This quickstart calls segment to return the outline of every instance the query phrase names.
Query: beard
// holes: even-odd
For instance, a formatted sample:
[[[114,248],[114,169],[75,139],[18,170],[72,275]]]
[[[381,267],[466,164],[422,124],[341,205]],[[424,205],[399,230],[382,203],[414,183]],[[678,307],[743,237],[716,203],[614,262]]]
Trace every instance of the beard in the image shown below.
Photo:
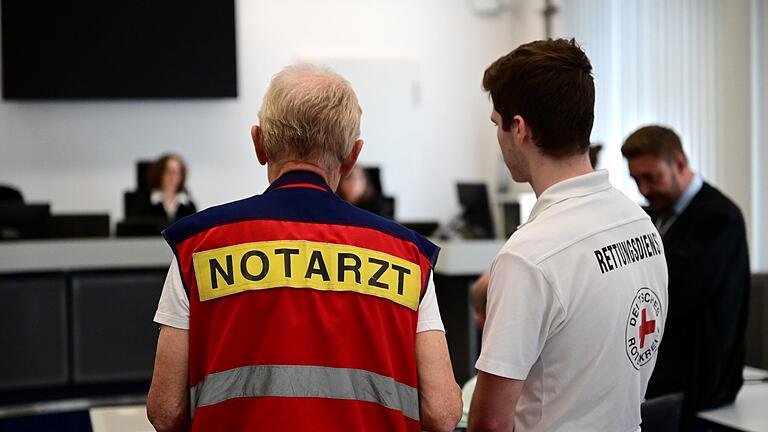
[[[656,214],[661,214],[670,211],[681,196],[682,192],[679,179],[673,176],[670,180],[670,187],[665,191],[660,191],[648,194],[645,198],[646,198],[650,206]]]
[[[661,214],[666,212],[671,209],[674,205],[676,201],[670,194],[664,193],[656,193],[652,194],[649,194],[646,198],[650,206],[656,214]]]
[[[509,147],[507,151],[502,153],[505,163],[514,181],[520,183],[530,182],[530,175],[528,172],[527,164],[522,153],[515,145]]]

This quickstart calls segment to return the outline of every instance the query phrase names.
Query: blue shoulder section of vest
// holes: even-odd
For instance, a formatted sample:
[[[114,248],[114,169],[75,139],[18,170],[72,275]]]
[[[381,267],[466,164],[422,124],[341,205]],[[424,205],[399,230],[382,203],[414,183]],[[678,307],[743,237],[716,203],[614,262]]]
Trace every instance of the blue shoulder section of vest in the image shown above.
[[[330,192],[304,187],[288,187],[286,188],[271,188],[264,194],[209,208],[198,213],[184,218],[163,231],[163,235],[174,250],[178,244],[194,235],[220,225],[251,220],[271,220],[342,225],[369,228],[385,233],[402,240],[414,243],[434,267],[439,253],[439,247],[417,233],[394,222],[353,206]]]

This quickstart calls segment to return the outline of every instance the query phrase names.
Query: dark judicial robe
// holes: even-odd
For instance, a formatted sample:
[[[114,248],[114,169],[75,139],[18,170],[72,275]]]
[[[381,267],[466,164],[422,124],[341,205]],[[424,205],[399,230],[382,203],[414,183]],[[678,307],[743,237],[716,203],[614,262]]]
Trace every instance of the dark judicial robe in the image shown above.
[[[196,213],[196,208],[193,202],[189,201],[188,203],[180,203],[174,216],[169,215],[165,210],[162,203],[150,204],[147,211],[147,216],[166,220],[170,223],[180,220],[182,218]]]
[[[156,191],[153,191],[147,195],[147,201],[143,216],[157,219],[167,221],[169,224],[179,220],[184,217],[191,215],[197,212],[196,207],[194,203],[186,192],[182,191],[178,197],[178,206],[174,215],[169,214],[167,213],[161,200],[163,195],[161,193],[157,198],[155,197]]]
[[[666,327],[659,350],[657,362],[648,387],[646,398],[677,392],[686,394],[683,409],[683,431],[692,429],[697,411],[718,407],[733,402],[743,382],[742,373],[745,357],[746,331],[750,273],[745,224],[741,211],[730,199],[705,182],[701,189],[663,235],[663,239],[669,272],[669,308]]]

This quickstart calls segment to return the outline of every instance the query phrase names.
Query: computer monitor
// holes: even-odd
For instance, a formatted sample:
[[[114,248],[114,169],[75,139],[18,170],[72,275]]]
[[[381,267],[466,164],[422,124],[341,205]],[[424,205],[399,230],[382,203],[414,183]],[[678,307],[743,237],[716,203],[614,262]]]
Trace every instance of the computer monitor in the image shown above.
[[[50,216],[48,223],[48,234],[49,238],[80,238],[109,237],[110,233],[110,227],[109,214],[59,214]]]
[[[0,204],[0,240],[32,239],[37,238],[45,238],[48,234],[48,220],[50,217],[50,204]]]
[[[457,186],[459,201],[462,207],[462,219],[464,223],[463,232],[464,237],[478,239],[491,239],[495,237],[495,231],[489,203],[487,188],[484,183],[458,183]]]
[[[363,169],[365,173],[368,182],[375,192],[379,195],[383,195],[383,189],[381,180],[380,167],[371,166],[369,167],[364,167]]]
[[[116,224],[116,237],[159,237],[162,230],[166,228],[170,223],[167,218],[147,217],[128,217]]]
[[[504,232],[504,236],[507,238],[511,236],[517,229],[517,228],[521,223],[521,216],[520,218],[521,209],[520,204],[516,202],[508,202],[503,204]]]
[[[434,235],[439,227],[439,223],[436,221],[398,221],[404,226],[410,229],[423,236],[428,237]]]

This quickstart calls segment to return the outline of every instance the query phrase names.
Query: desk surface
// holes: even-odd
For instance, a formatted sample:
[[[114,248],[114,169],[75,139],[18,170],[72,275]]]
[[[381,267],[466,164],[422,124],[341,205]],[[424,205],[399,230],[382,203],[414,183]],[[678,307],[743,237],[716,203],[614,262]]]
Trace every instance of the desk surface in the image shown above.
[[[162,267],[168,266],[172,257],[171,250],[161,238],[127,238],[123,239],[42,240],[34,240],[0,243],[0,274],[6,273],[87,270]],[[438,243],[442,249],[436,269],[437,273],[448,275],[476,275],[489,270],[494,257],[504,244],[504,240],[456,240]]]
[[[145,405],[131,405],[133,406],[105,407],[93,408],[89,411],[93,432],[151,432],[156,430],[148,421]]]
[[[441,242],[435,241],[441,248],[441,252],[435,270],[436,273],[451,276],[467,275],[469,276],[482,274],[483,272],[490,271],[491,264],[494,258],[506,242],[506,240],[501,239],[497,240],[456,240]]]
[[[160,267],[168,266],[172,257],[172,252],[161,238],[136,238],[134,239],[92,239],[70,240],[32,240],[0,243],[0,273],[88,270]]]
[[[723,407],[697,413],[700,418],[741,431],[760,432],[768,431],[768,382],[755,382],[746,380],[768,377],[768,371],[754,368],[746,367],[744,371],[745,382],[734,403]]]

